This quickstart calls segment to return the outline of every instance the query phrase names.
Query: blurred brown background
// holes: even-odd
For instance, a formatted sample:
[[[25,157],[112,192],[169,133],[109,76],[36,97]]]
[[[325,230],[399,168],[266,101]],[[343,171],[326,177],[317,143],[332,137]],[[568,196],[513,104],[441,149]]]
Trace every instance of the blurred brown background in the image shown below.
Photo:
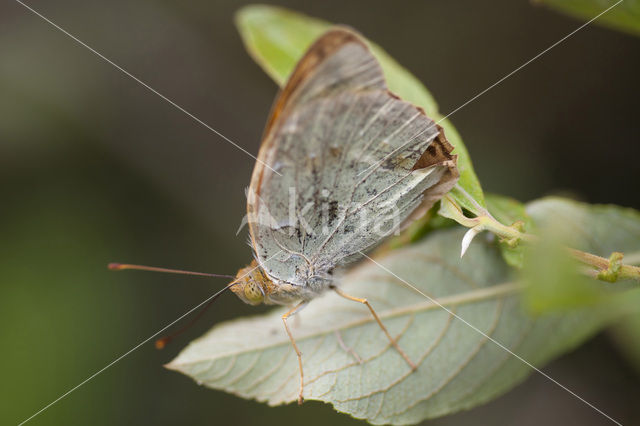
[[[9,0],[0,5],[0,297],[0,424],[17,424],[206,298],[225,282],[141,273],[115,273],[106,271],[108,261],[122,261],[231,274],[251,260],[244,233],[234,235],[245,209],[244,193],[254,161],[18,4]],[[561,191],[591,202],[611,202],[640,209],[638,153],[640,73],[640,39],[591,25],[451,117],[467,144],[485,190],[525,200]],[[276,87],[246,54],[233,24],[233,13],[245,2],[223,1],[30,1],[29,5],[251,152],[257,153],[259,140]],[[383,47],[429,87],[445,114],[582,24],[525,1],[402,1],[274,2],[311,15],[355,27]],[[32,424],[213,424],[344,425],[360,423],[319,403],[273,408],[196,386],[191,380],[161,368],[190,340],[221,320],[259,312],[228,295],[192,330],[161,353],[147,344],[34,419]],[[640,377],[613,344],[609,334],[604,333],[544,369],[549,374],[624,424],[640,423]],[[496,424],[608,424],[604,417],[535,373],[525,384],[487,406],[432,422],[439,425]]]

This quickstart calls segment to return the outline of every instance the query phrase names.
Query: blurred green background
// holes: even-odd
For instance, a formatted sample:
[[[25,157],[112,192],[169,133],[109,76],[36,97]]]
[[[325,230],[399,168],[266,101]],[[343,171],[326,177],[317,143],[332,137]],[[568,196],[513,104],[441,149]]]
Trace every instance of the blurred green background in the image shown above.
[[[20,422],[212,294],[224,281],[133,272],[107,272],[106,263],[120,261],[232,274],[251,260],[245,234],[234,235],[245,210],[244,188],[248,185],[253,160],[55,29],[14,1],[0,5],[0,349],[0,424]],[[451,117],[466,142],[485,190],[509,195],[524,201],[559,191],[590,202],[610,202],[640,209],[639,129],[640,39],[591,25]],[[233,13],[245,2],[97,1],[63,0],[55,3],[31,0],[31,6],[251,152],[257,153],[260,137],[276,87],[245,52],[233,23]],[[332,1],[274,2],[324,19],[351,25],[384,48],[426,84],[446,114],[580,25],[580,22],[523,1],[422,1],[406,2]],[[226,295],[191,331],[161,352],[148,343],[31,421],[35,424],[182,424],[345,425],[359,423],[319,403],[273,408],[200,387],[187,378],[162,368],[186,343],[219,321],[260,311]],[[638,370],[617,349],[610,334],[604,332],[579,349],[549,365],[544,371],[624,424],[640,423]],[[438,425],[495,424],[605,424],[604,418],[536,373],[526,383],[486,406],[431,422]]]

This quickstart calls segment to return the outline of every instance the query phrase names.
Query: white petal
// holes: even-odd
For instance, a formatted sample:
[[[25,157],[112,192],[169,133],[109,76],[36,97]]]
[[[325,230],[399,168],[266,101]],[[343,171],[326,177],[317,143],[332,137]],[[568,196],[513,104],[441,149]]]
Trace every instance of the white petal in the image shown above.
[[[465,233],[465,234],[462,240],[461,247],[461,253],[460,257],[462,258],[467,250],[470,244],[476,235],[483,231],[482,227],[478,226],[471,228]]]

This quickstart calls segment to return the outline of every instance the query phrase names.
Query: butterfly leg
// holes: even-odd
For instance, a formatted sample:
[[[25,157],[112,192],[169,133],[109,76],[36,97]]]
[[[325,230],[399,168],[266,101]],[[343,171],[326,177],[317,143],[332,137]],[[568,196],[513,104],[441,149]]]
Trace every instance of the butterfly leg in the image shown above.
[[[281,317],[286,331],[291,341],[293,347],[296,353],[298,360],[300,376],[300,383],[298,399],[298,404],[303,404],[304,375],[303,374],[302,358],[302,354],[298,347],[294,338],[291,332],[287,323],[288,318],[293,315],[306,306],[308,302],[303,301],[294,307],[284,314]]]
[[[338,288],[334,286],[331,288],[340,296],[353,301],[361,303],[367,306],[376,321],[380,327],[387,337],[391,344],[405,360],[412,370],[416,370],[417,366],[413,363],[406,353],[400,348],[394,338],[390,334],[367,299],[362,298],[358,298],[347,294]]]

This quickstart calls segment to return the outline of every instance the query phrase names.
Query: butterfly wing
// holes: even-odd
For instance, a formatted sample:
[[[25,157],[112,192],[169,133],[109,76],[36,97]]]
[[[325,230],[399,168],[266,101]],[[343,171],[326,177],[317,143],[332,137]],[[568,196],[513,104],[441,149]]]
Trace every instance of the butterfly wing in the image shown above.
[[[333,268],[361,257],[360,253],[371,248],[396,229],[412,215],[423,212],[452,187],[458,178],[455,159],[441,129],[417,107],[388,92],[380,65],[362,40],[350,30],[335,28],[319,38],[300,61],[274,105],[248,190],[248,216],[252,246],[257,261],[274,282],[314,286],[326,283]]]

